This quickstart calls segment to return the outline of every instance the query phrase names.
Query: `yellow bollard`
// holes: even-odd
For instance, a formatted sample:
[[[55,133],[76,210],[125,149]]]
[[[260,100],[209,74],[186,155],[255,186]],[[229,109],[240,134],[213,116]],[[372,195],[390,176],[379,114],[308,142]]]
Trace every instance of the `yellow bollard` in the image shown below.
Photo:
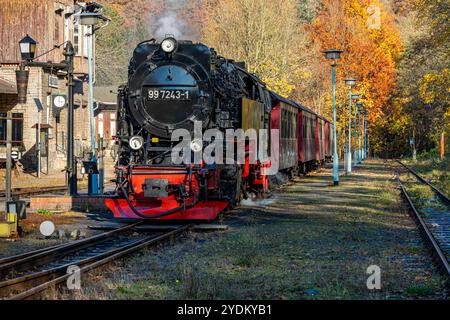
[[[6,216],[6,221],[4,222],[0,222],[0,238],[14,238],[18,237],[18,230],[17,232],[18,227],[18,223],[17,214],[15,213],[7,213]]]

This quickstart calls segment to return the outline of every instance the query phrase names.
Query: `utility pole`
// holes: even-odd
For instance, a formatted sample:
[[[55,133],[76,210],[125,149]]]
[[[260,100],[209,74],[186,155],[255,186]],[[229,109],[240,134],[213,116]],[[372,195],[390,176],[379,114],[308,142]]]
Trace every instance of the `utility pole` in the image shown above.
[[[7,146],[6,155],[6,194],[5,192],[6,198],[6,202],[11,201],[12,197],[11,196],[11,176],[12,160],[11,156],[12,148],[12,115],[11,111],[7,111],[6,129],[7,133],[6,138],[6,148]]]
[[[331,65],[332,69],[332,100],[333,122],[333,147],[334,151],[333,162],[333,183],[335,186],[339,185],[339,162],[337,148],[337,137],[336,106],[336,88],[335,69],[337,65],[336,61],[340,59],[340,55],[344,51],[335,49],[334,49],[324,51],[326,58],[332,61]]]
[[[353,155],[354,166],[358,165],[357,164],[357,118],[358,104],[355,100],[354,120],[354,157]]]
[[[93,67],[92,58],[93,52],[92,44],[94,40],[94,32],[109,24],[109,19],[101,14],[103,6],[95,2],[88,2],[79,15],[78,13],[79,23],[89,28],[88,34],[86,34],[87,40],[88,62],[89,84],[89,99],[90,119],[91,137],[92,155],[90,161],[94,163],[97,168],[97,160],[95,152],[95,132],[93,98]],[[89,173],[88,182],[88,192],[90,195],[99,193],[99,173]],[[94,26],[99,23],[100,19],[107,23],[97,28]]]
[[[89,100],[90,122],[91,139],[92,151],[92,156],[90,160],[97,163],[97,159],[95,153],[95,124],[93,100],[93,85],[92,50],[92,42],[94,38],[94,26],[90,24],[89,29],[89,33],[85,36],[87,36],[88,65],[88,71],[89,77],[88,81],[89,89]],[[99,175],[90,173],[88,178],[89,180],[89,194],[99,194]]]
[[[358,154],[359,164],[363,163],[362,162],[362,125],[361,121],[362,113],[362,107],[359,111],[358,122],[358,128],[359,132],[358,137]]]
[[[103,137],[100,137],[99,142],[99,151],[100,155],[99,168],[99,193],[102,194],[104,193],[104,144],[103,146],[104,142]]]
[[[334,138],[333,140],[334,146],[333,177],[334,185],[338,185],[339,183],[339,176],[338,169],[339,163],[337,149],[337,138],[336,129],[337,125],[336,118],[336,95],[335,91],[336,91],[335,69],[336,64],[334,62],[332,65],[332,96],[333,118],[333,124],[334,122],[333,131]]]
[[[356,83],[356,79],[354,78],[348,78],[344,80],[346,85],[349,87],[349,95],[348,100],[349,98],[348,107],[348,136],[347,157],[346,162],[347,160],[347,173],[351,173],[352,169],[352,165],[351,144],[351,123],[352,103],[353,97],[352,92],[352,88]]]
[[[67,128],[68,132],[67,137],[67,159],[68,191],[71,196],[77,195],[77,170],[75,161],[74,156],[74,84],[74,78],[73,74],[74,70],[73,64],[74,50],[72,43],[68,41],[65,47],[64,52],[68,83],[68,119]]]
[[[41,102],[38,98],[34,98],[34,99],[38,114],[38,119],[36,131],[36,142],[37,162],[37,177],[40,178],[41,174],[41,138],[40,134],[41,132],[42,114],[41,112],[43,109]]]
[[[348,173],[351,173],[352,171],[352,166],[351,147],[351,127],[352,99],[352,93],[351,88],[350,86],[349,92],[349,96],[348,115],[348,137],[347,156],[347,160],[348,164],[347,165],[347,169]]]

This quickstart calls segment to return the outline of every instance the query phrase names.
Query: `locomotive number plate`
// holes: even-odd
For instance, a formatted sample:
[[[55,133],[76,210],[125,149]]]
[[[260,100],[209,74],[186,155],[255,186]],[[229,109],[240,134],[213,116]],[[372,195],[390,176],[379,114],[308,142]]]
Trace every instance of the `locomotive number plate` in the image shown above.
[[[190,92],[186,90],[177,90],[155,89],[149,89],[147,95],[148,100],[190,100]]]

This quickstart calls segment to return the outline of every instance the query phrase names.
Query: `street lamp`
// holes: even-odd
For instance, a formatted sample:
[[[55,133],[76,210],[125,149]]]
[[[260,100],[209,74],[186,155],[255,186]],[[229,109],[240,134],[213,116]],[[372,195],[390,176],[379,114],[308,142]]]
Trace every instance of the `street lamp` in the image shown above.
[[[349,95],[348,116],[348,140],[347,161],[347,173],[351,173],[352,169],[351,148],[351,121],[352,101],[352,88],[356,83],[356,79],[352,78],[347,78],[344,80],[345,84],[349,87]]]
[[[356,125],[357,121],[356,116],[357,118],[357,105],[360,95],[356,93],[357,94],[352,94],[352,99],[354,102],[354,140],[353,159],[353,166],[356,166],[357,162],[356,140],[357,138],[357,129]]]
[[[24,38],[22,38],[19,42],[20,51],[22,60],[29,61],[33,60],[35,56],[37,42],[27,34]]]
[[[74,142],[73,134],[74,128],[73,124],[74,116],[74,68],[73,64],[74,50],[72,43],[68,40],[65,44],[63,55],[65,56],[65,60],[59,63],[47,62],[34,62],[37,42],[29,36],[27,34],[23,39],[19,41],[19,45],[22,61],[19,66],[19,70],[16,70],[16,77],[18,93],[18,103],[26,103],[29,70],[25,70],[25,66],[48,68],[57,71],[61,70],[66,71],[68,83],[68,100],[67,157],[67,164],[66,168],[68,185],[68,193],[72,196],[77,195],[76,174],[76,170],[73,150]],[[50,52],[61,47],[64,43],[55,46],[55,47],[46,53]]]
[[[366,117],[367,111],[365,107],[362,107],[362,119],[363,117],[362,126],[362,140],[360,150],[361,148],[361,159],[364,160],[366,159],[365,151],[366,145]]]
[[[367,110],[365,107],[364,112],[364,155],[364,159],[367,159],[367,157],[368,151],[367,153],[368,147],[368,135],[367,118]]]
[[[336,101],[335,86],[336,88],[335,74],[336,60],[340,59],[340,55],[344,51],[335,49],[333,49],[324,51],[326,59],[332,60],[332,98],[333,120],[333,135],[334,146],[333,169],[333,177],[334,185],[338,185],[339,183],[338,160],[337,145],[336,122]]]
[[[355,110],[355,114],[355,141],[355,149],[356,157],[355,161],[357,165],[361,163],[360,142],[360,133],[358,132],[358,128],[360,131],[360,125],[361,123],[360,118],[363,107],[363,103],[356,103],[357,115]]]
[[[16,76],[18,95],[18,103],[26,103],[27,87],[28,86],[29,70],[25,70],[25,61],[32,61],[35,56],[37,42],[27,34],[26,36],[19,41],[19,46],[22,62],[19,66],[19,68],[16,72]]]
[[[91,143],[92,147],[92,155],[90,160],[96,169],[97,169],[97,161],[95,153],[95,129],[94,118],[93,95],[93,77],[92,54],[92,41],[94,32],[97,28],[93,27],[98,24],[99,20],[107,21],[109,20],[100,13],[102,6],[94,2],[86,5],[82,10],[82,12],[77,15],[79,24],[89,27],[90,31],[86,34],[87,40],[88,62],[88,76],[89,92],[88,99],[89,101],[90,117]],[[99,193],[99,174],[97,173],[89,173],[88,178],[88,192],[90,195]],[[101,170],[100,189],[103,193],[103,173]],[[98,172],[98,170],[93,171]]]
[[[97,25],[102,16],[101,13],[95,12],[80,12],[82,13],[78,14],[79,19],[79,23],[82,25],[88,26],[92,26]]]

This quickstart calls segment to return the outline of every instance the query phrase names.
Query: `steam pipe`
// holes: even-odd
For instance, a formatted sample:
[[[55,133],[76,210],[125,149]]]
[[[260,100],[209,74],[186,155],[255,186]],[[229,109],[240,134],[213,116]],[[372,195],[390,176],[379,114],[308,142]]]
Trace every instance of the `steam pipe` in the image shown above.
[[[133,212],[133,213],[142,218],[148,220],[153,219],[164,216],[170,215],[182,210],[189,209],[195,206],[198,202],[184,206],[180,206],[166,211],[161,213],[156,214],[149,216],[144,215],[136,209],[131,202],[131,200],[129,199],[127,191],[125,189],[121,183],[120,188],[121,190],[124,195],[128,205]]]

